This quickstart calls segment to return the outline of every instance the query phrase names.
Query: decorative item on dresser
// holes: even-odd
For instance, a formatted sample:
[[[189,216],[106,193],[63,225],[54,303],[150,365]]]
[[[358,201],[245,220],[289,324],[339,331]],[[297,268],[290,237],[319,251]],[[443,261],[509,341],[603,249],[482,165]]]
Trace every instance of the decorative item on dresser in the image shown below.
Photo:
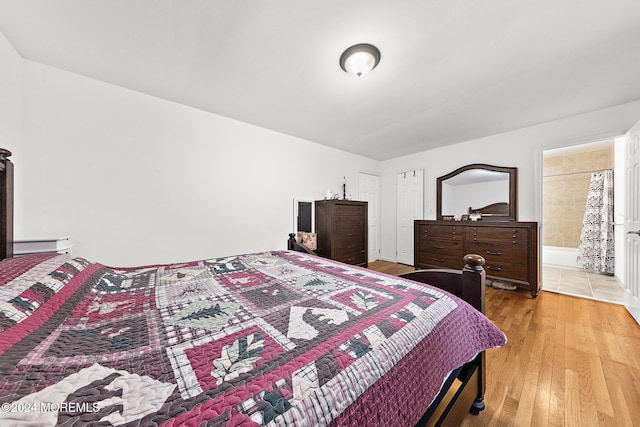
[[[538,253],[539,249],[538,226],[537,222],[488,222],[415,220],[414,268],[455,268],[466,253],[474,253],[483,256],[486,261],[485,268],[488,279],[504,280],[529,289],[534,299],[539,289],[539,276]]]
[[[320,256],[350,264],[366,267],[368,263],[368,231],[367,227],[368,203],[362,201],[340,200],[321,200],[315,201],[315,231],[317,235],[317,248],[315,253]]]
[[[12,153],[8,150],[0,148],[0,260],[11,257],[13,253],[13,164],[8,158]]]

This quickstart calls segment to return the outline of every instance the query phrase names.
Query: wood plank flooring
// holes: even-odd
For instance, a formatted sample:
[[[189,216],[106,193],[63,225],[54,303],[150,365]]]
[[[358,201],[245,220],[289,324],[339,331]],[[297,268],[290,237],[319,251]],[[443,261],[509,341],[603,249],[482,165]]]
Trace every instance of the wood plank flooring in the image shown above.
[[[487,385],[485,399],[486,409],[477,416],[468,415],[462,426],[640,426],[640,327],[622,306],[542,291],[535,301],[527,291],[508,291],[486,288],[486,315],[507,335],[508,343],[504,348],[487,350]],[[397,274],[413,270],[413,267],[381,261],[369,263],[371,269],[389,274]]]

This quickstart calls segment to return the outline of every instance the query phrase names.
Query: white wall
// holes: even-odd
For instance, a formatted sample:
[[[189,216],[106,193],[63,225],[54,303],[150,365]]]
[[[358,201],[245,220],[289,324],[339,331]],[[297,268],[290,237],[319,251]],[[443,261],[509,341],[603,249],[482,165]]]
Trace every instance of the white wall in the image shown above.
[[[341,177],[346,176],[356,195],[357,172],[381,174],[381,258],[395,261],[395,174],[406,170],[425,169],[425,217],[435,219],[435,178],[471,162],[519,167],[519,217],[521,221],[540,221],[541,155],[543,149],[593,141],[625,133],[640,117],[640,101],[382,162],[361,157],[145,95],[21,59],[4,38],[0,37],[1,89],[0,143],[15,152],[17,213],[16,237],[30,237],[71,235],[75,243],[74,254],[112,264],[129,265],[211,257],[243,252],[281,248],[292,225],[292,198],[322,198],[328,189],[338,193]],[[24,100],[19,88],[24,86]]]
[[[601,140],[607,138],[624,134],[640,117],[640,100],[614,107],[518,130],[465,142],[386,161],[381,163],[382,218],[381,259],[395,260],[396,243],[395,228],[395,174],[402,171],[421,168],[425,169],[425,219],[436,219],[436,179],[462,166],[473,163],[485,163],[501,166],[518,168],[519,221],[541,221],[541,174],[542,150],[545,149]]]
[[[207,258],[264,250],[285,249],[288,233],[292,231],[293,197],[323,198],[328,189],[337,194],[344,175],[356,194],[358,171],[378,173],[379,162],[167,101],[25,60],[24,65],[25,101],[25,157],[29,161],[24,165],[25,195],[25,237],[71,235],[74,243],[73,254],[112,265],[135,265]]]
[[[20,234],[23,228],[22,215],[23,210],[21,168],[23,164],[23,143],[22,128],[23,122],[22,79],[22,58],[0,32],[0,147],[7,149],[12,152],[11,161],[15,164],[14,179],[15,183],[14,206],[14,234]]]

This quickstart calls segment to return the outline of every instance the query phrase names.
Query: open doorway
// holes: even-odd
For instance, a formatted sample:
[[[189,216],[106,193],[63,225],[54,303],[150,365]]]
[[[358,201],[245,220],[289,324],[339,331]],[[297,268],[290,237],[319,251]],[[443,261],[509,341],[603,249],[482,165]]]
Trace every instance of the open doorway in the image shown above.
[[[610,252],[612,257],[619,258],[615,270],[612,266],[605,274],[584,261],[589,229],[585,227],[585,211],[590,215],[587,206],[590,188],[594,186],[592,180],[603,175],[607,171],[613,171],[613,186],[617,188],[624,179],[623,173],[615,173],[617,161],[616,139],[612,138],[606,140],[543,151],[542,221],[543,225],[542,245],[543,289],[588,298],[622,304],[624,296],[622,285],[616,276],[625,270],[620,265],[621,257],[614,257],[619,248],[612,248]],[[611,229],[615,230],[617,222],[623,223],[614,215],[608,223]],[[614,197],[614,208],[615,212],[622,211],[615,205],[620,199]],[[590,226],[587,218],[586,225]]]

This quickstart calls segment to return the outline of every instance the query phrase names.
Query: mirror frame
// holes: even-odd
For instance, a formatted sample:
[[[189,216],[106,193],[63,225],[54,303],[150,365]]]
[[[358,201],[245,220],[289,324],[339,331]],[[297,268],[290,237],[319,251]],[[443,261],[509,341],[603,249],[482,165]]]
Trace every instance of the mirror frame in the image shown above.
[[[459,174],[468,170],[479,169],[505,173],[509,174],[509,214],[505,216],[492,216],[482,217],[486,221],[517,221],[518,208],[517,179],[517,168],[513,167],[503,167],[484,164],[470,164],[459,168],[447,174],[437,178],[437,220],[443,220],[442,209],[442,182]]]

